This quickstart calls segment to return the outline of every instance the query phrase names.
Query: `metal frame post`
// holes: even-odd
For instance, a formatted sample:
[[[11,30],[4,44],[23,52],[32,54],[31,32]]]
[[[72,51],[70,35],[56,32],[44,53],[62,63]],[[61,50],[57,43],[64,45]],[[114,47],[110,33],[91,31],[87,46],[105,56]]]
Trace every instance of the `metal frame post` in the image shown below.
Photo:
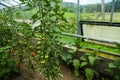
[[[79,12],[80,14],[79,9],[79,0],[77,0],[77,23],[78,27],[77,32],[78,35],[81,35],[81,28],[79,23],[80,19],[80,15]]]
[[[77,33],[79,35],[83,35],[83,29],[81,24],[79,23],[80,19],[80,12],[79,7],[80,3],[79,5],[80,1],[78,0],[77,1],[77,22],[78,26]]]
[[[110,18],[110,23],[112,24],[113,17],[115,5],[115,0],[112,1],[112,6]]]
[[[101,0],[101,7],[102,19],[103,23],[105,20],[105,9],[104,0]]]

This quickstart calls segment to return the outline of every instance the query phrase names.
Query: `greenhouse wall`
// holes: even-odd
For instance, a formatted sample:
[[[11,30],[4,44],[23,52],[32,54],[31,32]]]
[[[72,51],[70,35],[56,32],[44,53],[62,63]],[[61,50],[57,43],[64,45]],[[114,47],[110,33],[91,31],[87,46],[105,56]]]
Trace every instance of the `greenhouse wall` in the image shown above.
[[[120,28],[119,27],[105,26],[91,25],[83,25],[83,32],[84,36],[87,36],[97,38],[107,39],[116,41],[120,41]]]

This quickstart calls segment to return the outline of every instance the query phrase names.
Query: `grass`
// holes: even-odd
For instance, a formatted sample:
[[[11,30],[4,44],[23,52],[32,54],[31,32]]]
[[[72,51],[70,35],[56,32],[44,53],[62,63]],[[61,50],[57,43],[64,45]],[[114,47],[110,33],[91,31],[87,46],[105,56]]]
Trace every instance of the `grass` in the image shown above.
[[[91,47],[95,49],[104,51],[109,52],[116,54],[120,54],[120,50],[116,48],[113,48],[99,45],[85,42],[81,42],[80,45],[84,48],[91,48]],[[75,40],[76,42],[77,38],[63,35],[60,35],[61,38],[59,40],[64,43],[70,45],[75,45]],[[80,20],[96,21],[95,20],[95,16],[100,13],[81,13],[80,16]],[[76,13],[71,13],[65,12],[64,16],[67,20],[71,20],[71,23],[72,21],[75,26],[77,24],[75,23],[77,20],[77,18]],[[25,14],[23,15],[22,16],[22,18],[27,19],[29,19],[35,12],[36,11],[38,10],[33,10],[29,12],[27,11],[22,12],[22,14]],[[114,22],[120,22],[120,18],[119,20],[120,13],[114,13],[113,23]],[[110,13],[105,13],[105,21],[109,22],[110,18]],[[97,21],[101,21],[101,17],[99,17]],[[20,18],[21,16],[17,15],[17,18]]]
[[[73,13],[65,12],[64,16],[66,19],[75,18],[76,18],[76,13]]]
[[[102,21],[101,16],[96,20],[95,17],[100,13],[80,13],[80,20],[84,20],[93,21]],[[77,18],[75,13],[71,13],[65,12],[64,18],[65,17],[67,19],[73,18]],[[120,22],[119,15],[120,17],[120,13],[119,12],[115,12],[113,18],[113,22]],[[110,21],[110,13],[105,13],[105,21],[108,22]]]
[[[93,21],[102,21],[101,16],[96,20],[95,17],[100,13],[96,12],[92,13],[88,13],[84,12],[85,13],[80,13],[80,20],[84,20]],[[36,12],[37,12],[38,9],[34,9],[30,11],[22,11],[18,10],[18,14],[17,12],[16,16],[18,18],[30,19],[30,17]],[[67,19],[72,19],[70,18],[75,19],[77,20],[77,15],[78,14],[74,13],[65,12],[64,17]],[[119,15],[120,17],[120,13],[119,12],[115,12],[113,18],[113,22],[120,22]],[[105,13],[105,21],[108,22],[110,21],[110,13]]]
[[[100,45],[89,43],[85,42],[81,42],[80,45],[84,48],[92,48],[97,50],[101,50],[106,52],[110,52],[116,54],[120,54],[120,50],[116,48],[113,48]],[[80,16],[81,14],[80,19],[81,20],[86,20],[91,21],[95,21],[95,16],[100,13],[81,13]],[[62,38],[59,40],[70,45],[71,43],[71,45],[75,45],[75,40],[76,42],[77,38],[68,36],[62,35]],[[113,22],[120,22],[120,18],[119,20],[120,13],[114,13]],[[75,14],[75,13],[65,13],[65,17],[68,19],[72,18],[70,17],[74,18],[76,17]],[[105,21],[108,22],[109,22],[110,18],[110,13],[105,13],[105,19],[106,17]],[[97,21],[101,21],[101,17],[99,18],[98,19]]]
[[[85,42],[80,42],[79,45],[83,48],[91,48],[99,51],[99,50],[107,52],[110,52],[114,54],[120,54],[120,49],[111,47],[104,46],[96,44]],[[58,39],[65,44],[73,46],[71,45],[75,45],[75,41],[78,39],[76,37],[72,37],[63,35],[59,36],[62,38]]]

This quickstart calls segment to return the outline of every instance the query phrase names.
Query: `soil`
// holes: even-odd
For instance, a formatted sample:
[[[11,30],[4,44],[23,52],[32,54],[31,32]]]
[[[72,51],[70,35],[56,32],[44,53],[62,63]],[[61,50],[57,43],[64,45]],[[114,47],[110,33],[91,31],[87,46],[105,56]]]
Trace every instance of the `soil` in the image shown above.
[[[39,73],[31,71],[29,72],[25,72],[24,68],[25,69],[22,65],[22,67],[20,71],[20,75],[15,77],[12,79],[10,80],[48,80],[46,79],[42,79],[42,77]],[[73,71],[69,70],[71,69],[66,66],[66,65],[62,65],[61,64],[60,69],[61,74],[62,72],[63,78],[59,78],[56,80],[84,80],[79,77],[75,77],[73,73]]]

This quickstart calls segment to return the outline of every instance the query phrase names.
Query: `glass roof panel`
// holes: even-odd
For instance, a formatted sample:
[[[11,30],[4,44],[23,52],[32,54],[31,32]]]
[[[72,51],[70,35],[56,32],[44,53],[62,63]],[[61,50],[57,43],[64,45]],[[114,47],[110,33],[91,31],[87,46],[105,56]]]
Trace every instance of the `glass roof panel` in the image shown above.
[[[21,4],[21,1],[17,0],[0,0],[0,4],[1,2],[0,6],[1,4],[0,8],[1,10],[3,5],[5,7],[3,8],[8,7],[14,7]]]
[[[18,0],[12,0],[15,2],[19,4],[23,3],[22,2]]]
[[[13,0],[9,0],[11,1],[5,1],[14,6],[19,5],[19,3],[17,3]]]
[[[8,7],[8,6],[0,2],[1,8],[1,9],[4,8]]]
[[[12,7],[10,6],[13,6],[8,3],[4,1],[2,1],[0,2],[7,6]]]
[[[0,9],[7,8],[4,6],[0,5]]]

